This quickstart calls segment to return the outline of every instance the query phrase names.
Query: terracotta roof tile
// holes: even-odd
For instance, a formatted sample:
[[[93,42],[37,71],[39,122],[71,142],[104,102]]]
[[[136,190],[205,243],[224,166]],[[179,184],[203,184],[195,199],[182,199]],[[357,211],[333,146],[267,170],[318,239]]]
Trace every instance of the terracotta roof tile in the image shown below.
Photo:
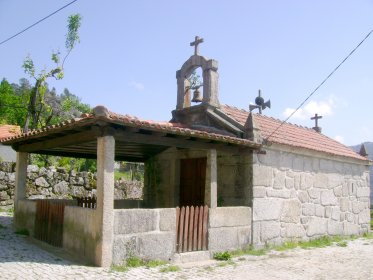
[[[1,125],[0,128],[0,139],[3,139],[14,136],[21,133],[21,130],[19,126],[15,125]]]
[[[335,155],[348,157],[363,160],[367,160],[367,158],[361,156],[348,147],[310,128],[300,126],[289,123],[284,123],[268,140],[270,142],[317,151]],[[265,139],[271,135],[280,125],[283,121],[267,116],[258,114],[254,114],[256,123],[260,131],[262,138]],[[221,109],[229,116],[239,122],[240,124],[245,125],[249,112],[233,107],[224,104]]]
[[[2,139],[0,139],[0,142],[11,142],[21,140],[35,135],[38,136],[43,136],[53,132],[57,132],[64,128],[71,128],[82,125],[83,126],[97,119],[104,120],[122,125],[135,127],[141,129],[147,129],[171,134],[191,136],[198,138],[207,139],[256,148],[260,148],[260,145],[250,140],[233,137],[212,132],[207,128],[203,129],[199,129],[192,128],[180,123],[176,123],[157,121],[142,120],[133,116],[117,114],[109,111],[108,114],[104,116],[96,116],[92,114],[84,114],[79,118],[46,127],[26,133],[18,135],[12,135]]]

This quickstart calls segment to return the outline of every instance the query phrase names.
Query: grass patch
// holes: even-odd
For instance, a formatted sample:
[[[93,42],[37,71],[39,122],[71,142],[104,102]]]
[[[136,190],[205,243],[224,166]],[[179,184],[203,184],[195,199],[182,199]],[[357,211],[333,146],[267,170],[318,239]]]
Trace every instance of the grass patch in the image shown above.
[[[363,234],[363,238],[368,239],[373,239],[373,232],[369,232],[371,233],[365,233]]]
[[[30,234],[28,230],[29,229],[20,229],[14,232],[19,235],[29,236]]]
[[[347,247],[347,241],[341,241],[335,244],[338,246],[341,247]]]
[[[171,266],[162,267],[159,271],[163,273],[172,272],[176,272],[181,270],[179,266],[175,265],[169,265]]]
[[[281,245],[274,248],[277,251],[284,251],[293,249],[297,247],[298,247],[298,242],[286,242]]]
[[[126,266],[130,268],[134,268],[146,265],[146,262],[142,259],[138,257],[134,256],[129,257],[126,261]]]
[[[231,259],[232,257],[231,253],[230,253],[227,251],[223,252],[218,252],[214,253],[213,258],[216,260],[223,261],[227,261]]]
[[[125,272],[129,270],[129,268],[125,265],[112,265],[111,267],[111,271],[121,272]]]
[[[233,260],[229,260],[227,261],[223,261],[218,263],[217,266],[220,267],[224,267],[230,265],[236,266],[236,264]]]
[[[151,260],[147,262],[145,266],[148,268],[153,268],[159,266],[166,265],[167,263],[166,261],[158,260]]]
[[[127,271],[131,268],[135,268],[143,266],[148,267],[146,268],[151,268],[164,265],[168,263],[166,261],[158,260],[145,260],[135,256],[130,256],[132,257],[127,258],[123,265],[112,265],[111,268],[112,271],[122,272],[126,272]]]
[[[245,255],[261,256],[266,254],[268,250],[269,249],[262,248],[264,249],[256,249],[251,245],[250,245],[246,247],[247,248],[237,250],[230,252],[233,258],[234,257],[239,257]]]

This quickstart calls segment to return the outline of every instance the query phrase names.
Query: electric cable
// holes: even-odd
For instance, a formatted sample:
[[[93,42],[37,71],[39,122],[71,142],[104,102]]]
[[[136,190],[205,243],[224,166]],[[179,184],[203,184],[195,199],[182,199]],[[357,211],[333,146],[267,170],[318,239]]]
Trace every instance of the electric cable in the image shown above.
[[[282,122],[270,135],[266,137],[263,141],[264,144],[268,143],[269,138],[273,136],[293,115],[309,100],[316,91],[320,89],[329,78],[347,61],[350,57],[365,41],[373,32],[373,28],[356,47],[339,63],[337,67],[335,67],[333,71],[316,87],[300,105]]]
[[[75,2],[79,0],[74,0],[65,5],[52,13],[43,18],[31,25],[24,29],[12,36],[0,42],[0,46],[1,45],[16,37],[31,28],[45,20],[55,14],[67,7],[74,3]]]

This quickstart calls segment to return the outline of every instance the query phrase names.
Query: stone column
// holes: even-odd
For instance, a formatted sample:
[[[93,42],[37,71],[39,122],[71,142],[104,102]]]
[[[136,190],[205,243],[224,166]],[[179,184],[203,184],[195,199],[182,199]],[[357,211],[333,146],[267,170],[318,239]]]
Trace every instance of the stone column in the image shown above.
[[[217,206],[217,153],[215,149],[207,150],[206,178],[205,189],[205,204],[210,208],[216,208]]]
[[[104,136],[97,139],[97,216],[98,234],[100,238],[96,246],[96,265],[104,267],[109,267],[112,263],[113,232],[114,218],[114,167],[115,145],[115,140],[113,136]]]
[[[22,152],[17,152],[16,171],[15,185],[14,204],[15,215],[16,215],[18,208],[18,202],[21,200],[26,198],[26,185],[27,173],[28,157],[28,153]]]

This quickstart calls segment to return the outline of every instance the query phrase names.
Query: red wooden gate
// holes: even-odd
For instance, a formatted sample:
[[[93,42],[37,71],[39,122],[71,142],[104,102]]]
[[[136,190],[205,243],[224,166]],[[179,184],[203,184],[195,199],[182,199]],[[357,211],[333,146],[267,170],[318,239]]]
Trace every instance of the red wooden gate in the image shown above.
[[[208,245],[207,242],[208,210],[208,206],[190,206],[192,207],[187,206],[187,207],[176,208],[176,251],[179,253],[192,251],[207,250]]]
[[[54,246],[58,247],[62,247],[63,228],[64,212],[65,205],[63,202],[59,202],[44,200],[37,200],[36,210],[35,223],[34,237],[39,240],[46,242]]]

